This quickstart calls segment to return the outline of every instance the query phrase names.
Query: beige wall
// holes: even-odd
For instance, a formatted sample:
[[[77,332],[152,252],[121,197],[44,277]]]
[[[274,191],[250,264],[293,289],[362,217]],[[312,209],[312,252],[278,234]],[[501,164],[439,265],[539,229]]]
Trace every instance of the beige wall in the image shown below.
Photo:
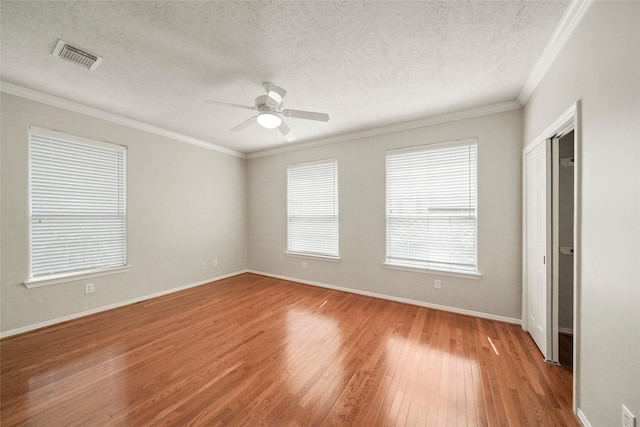
[[[3,93],[1,97],[1,250],[1,331],[6,332],[183,286],[247,269],[246,160],[199,147]],[[27,131],[29,124],[128,146],[128,257],[131,267],[130,272],[31,289],[27,289],[22,283],[28,278],[28,150]],[[84,295],[84,285],[87,281],[95,283],[95,294]],[[211,266],[215,258],[219,261],[218,268]],[[207,262],[207,269],[201,270],[202,261]]]
[[[530,143],[573,103],[581,99],[582,111],[582,125],[579,131],[578,151],[581,159],[581,193],[582,241],[577,250],[581,255],[578,334],[579,343],[578,406],[593,426],[621,426],[621,405],[625,403],[636,416],[640,416],[640,106],[640,2],[594,2],[527,104],[524,111],[525,144]]]
[[[249,160],[249,266],[251,270],[395,297],[402,298],[514,319],[520,319],[521,299],[521,110],[507,112],[345,142],[308,148]],[[383,266],[385,258],[385,150],[467,138],[478,138],[478,261],[482,279],[476,280],[388,269]],[[285,255],[286,245],[286,168],[288,164],[334,157],[339,161],[340,262],[305,259]],[[433,284],[435,278],[442,280],[442,289],[435,290]],[[302,269],[302,261],[307,261],[308,268]]]

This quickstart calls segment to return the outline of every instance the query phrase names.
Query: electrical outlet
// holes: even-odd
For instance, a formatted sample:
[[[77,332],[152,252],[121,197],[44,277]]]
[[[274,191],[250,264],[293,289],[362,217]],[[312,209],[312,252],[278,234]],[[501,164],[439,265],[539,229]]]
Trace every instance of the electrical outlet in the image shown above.
[[[85,286],[85,294],[93,293],[95,288],[94,285],[94,283],[86,283]]]
[[[636,427],[636,418],[625,405],[622,405],[622,427]]]
[[[302,268],[305,269],[307,268],[307,262],[303,261],[302,264]]]
[[[218,261],[219,260],[215,259],[213,261],[213,267],[217,267],[218,265]]]
[[[207,262],[201,262],[201,270],[205,270],[207,268],[206,263]]]
[[[434,282],[434,288],[437,289],[441,289],[441,280],[435,279]]]

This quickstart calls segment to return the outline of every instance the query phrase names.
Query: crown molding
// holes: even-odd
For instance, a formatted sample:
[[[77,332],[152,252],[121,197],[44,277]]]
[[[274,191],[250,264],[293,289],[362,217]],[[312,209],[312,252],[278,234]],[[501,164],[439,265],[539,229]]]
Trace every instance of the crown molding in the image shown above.
[[[88,106],[55,96],[4,81],[0,81],[0,91],[12,95],[71,111],[132,128],[144,131],[178,141],[186,143],[225,154],[241,158],[246,158],[246,154],[222,146],[145,123],[112,113]]]
[[[487,105],[457,112],[410,121],[356,131],[324,138],[298,143],[276,148],[259,151],[248,154],[245,158],[252,159],[257,158],[324,145],[338,143],[363,138],[382,135],[409,130],[426,127],[449,122],[472,118],[514,110],[522,108],[522,105],[515,100],[511,100]]]
[[[575,30],[579,24],[594,0],[572,0],[542,53],[528,77],[517,98],[521,105],[525,105],[555,60],[559,53]]]
[[[0,80],[0,91],[9,94],[60,108],[129,127],[222,153],[245,159],[250,159],[309,148],[315,146],[330,144],[414,129],[454,121],[519,109],[523,106],[515,100],[501,102],[452,113],[378,127],[366,129],[328,137],[255,152],[247,154],[172,131],[167,130],[122,116],[91,107],[52,95]]]

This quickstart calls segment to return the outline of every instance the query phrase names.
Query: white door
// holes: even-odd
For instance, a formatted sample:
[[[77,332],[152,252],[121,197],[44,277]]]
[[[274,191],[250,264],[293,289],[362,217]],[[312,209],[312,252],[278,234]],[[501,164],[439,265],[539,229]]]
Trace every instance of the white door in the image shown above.
[[[547,140],[537,146],[526,154],[526,213],[526,229],[527,253],[526,257],[527,321],[526,329],[533,338],[545,358],[549,359],[551,348],[549,329],[551,325],[549,304],[551,280],[550,276],[550,232],[549,227],[551,223],[549,206],[550,194],[548,190],[550,182],[550,173],[549,166],[551,141]]]

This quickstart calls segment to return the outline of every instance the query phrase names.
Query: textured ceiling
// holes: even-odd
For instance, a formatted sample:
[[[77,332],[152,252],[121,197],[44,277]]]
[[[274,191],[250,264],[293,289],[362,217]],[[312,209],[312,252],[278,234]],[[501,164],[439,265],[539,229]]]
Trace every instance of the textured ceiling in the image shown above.
[[[253,152],[286,144],[276,131],[253,126],[234,134],[229,129],[252,115],[252,111],[226,108],[202,102],[208,99],[251,105],[255,97],[263,93],[261,82],[270,80],[289,91],[283,104],[288,108],[326,112],[332,117],[328,123],[291,119],[286,120],[299,142],[379,126],[443,114],[516,98],[567,7],[568,1],[329,2],[325,1],[286,2],[72,1],[0,2],[1,35],[1,76],[3,80],[243,152]],[[59,38],[106,58],[97,70],[89,71],[50,55]]]

